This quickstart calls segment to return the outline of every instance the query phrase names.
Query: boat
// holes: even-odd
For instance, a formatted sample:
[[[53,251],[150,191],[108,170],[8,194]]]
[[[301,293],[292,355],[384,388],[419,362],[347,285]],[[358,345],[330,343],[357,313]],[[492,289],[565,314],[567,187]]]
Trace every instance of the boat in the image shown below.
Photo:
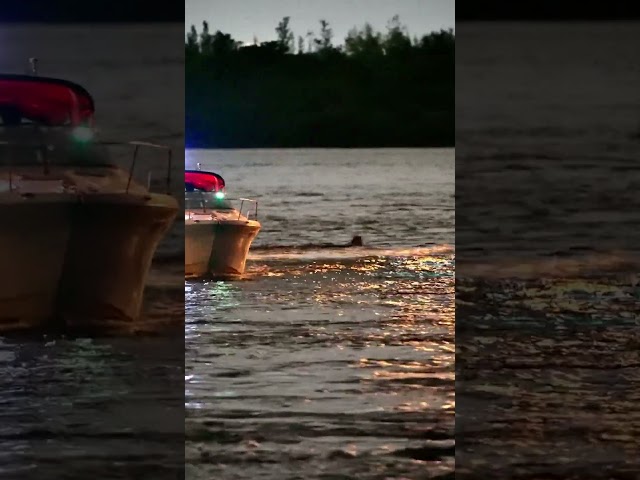
[[[93,98],[82,86],[66,80],[30,75],[0,74],[0,249],[0,332],[41,329],[69,332],[111,332],[134,331],[139,327],[145,284],[157,246],[172,225],[179,210],[179,202],[168,192],[153,192],[150,186],[136,180],[134,173],[139,150],[148,147],[165,151],[170,169],[171,151],[168,147],[145,142],[103,142],[98,139]],[[110,153],[114,145],[124,145],[133,151],[128,170],[118,164]],[[169,172],[165,183],[168,187],[171,181]]]
[[[249,250],[261,227],[258,217],[258,204],[256,200],[245,198],[235,199],[239,204],[238,208],[234,208],[234,202],[226,196],[225,180],[218,174],[200,170],[198,164],[198,170],[185,170],[185,278],[196,278],[237,279],[244,275]]]

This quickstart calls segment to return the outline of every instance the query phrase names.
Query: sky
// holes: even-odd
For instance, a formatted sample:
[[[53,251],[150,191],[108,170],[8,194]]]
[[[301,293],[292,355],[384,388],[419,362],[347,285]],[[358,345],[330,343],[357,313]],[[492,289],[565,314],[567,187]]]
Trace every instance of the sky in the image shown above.
[[[187,30],[194,24],[200,32],[203,19],[208,21],[212,32],[219,30],[230,34],[237,40],[252,44],[254,36],[261,42],[276,39],[275,27],[284,16],[291,16],[290,25],[295,35],[304,37],[309,30],[319,31],[319,19],[326,19],[334,31],[334,43],[342,43],[348,32],[353,26],[362,26],[367,21],[377,30],[384,30],[390,18],[398,14],[402,23],[408,27],[410,34],[420,36],[434,30],[455,28],[455,0],[244,0],[233,2],[226,0],[185,0],[185,26]]]

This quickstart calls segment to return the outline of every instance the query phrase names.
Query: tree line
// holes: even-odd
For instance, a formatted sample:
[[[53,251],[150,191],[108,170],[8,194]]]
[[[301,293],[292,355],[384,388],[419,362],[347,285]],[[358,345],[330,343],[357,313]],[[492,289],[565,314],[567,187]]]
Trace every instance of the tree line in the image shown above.
[[[212,33],[206,21],[199,32],[194,25],[186,37],[186,142],[190,148],[327,147],[408,147],[453,146],[455,133],[455,35],[450,29],[412,37],[396,15],[390,20],[384,33],[376,31],[368,24],[350,31],[342,44],[335,44],[331,24],[321,19],[318,31],[296,36],[290,26],[290,18],[286,17],[276,26],[276,40],[260,42],[256,39],[247,45],[220,31]]]

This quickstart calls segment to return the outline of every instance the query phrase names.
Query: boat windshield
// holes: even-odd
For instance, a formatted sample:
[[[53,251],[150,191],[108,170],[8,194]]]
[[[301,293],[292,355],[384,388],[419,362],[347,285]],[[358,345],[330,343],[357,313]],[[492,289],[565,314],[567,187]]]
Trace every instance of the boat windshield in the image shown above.
[[[233,206],[225,197],[224,193],[225,185],[224,179],[218,174],[211,172],[196,170],[185,170],[185,208],[189,210],[207,209],[220,210],[232,210]]]
[[[232,204],[226,198],[219,196],[212,192],[195,191],[185,192],[185,210],[204,210],[208,209],[215,210],[233,210],[234,208]]]
[[[77,166],[115,166],[115,163],[111,160],[108,149],[103,144],[91,142],[92,130],[83,127],[67,128],[46,128],[24,126],[20,128],[0,128],[0,165],[25,166],[39,165],[62,166],[70,165]]]

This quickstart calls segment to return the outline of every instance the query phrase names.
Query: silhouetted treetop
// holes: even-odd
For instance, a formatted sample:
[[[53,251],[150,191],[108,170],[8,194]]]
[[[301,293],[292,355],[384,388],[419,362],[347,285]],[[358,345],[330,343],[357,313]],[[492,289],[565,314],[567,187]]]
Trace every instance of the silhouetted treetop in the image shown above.
[[[284,53],[292,53],[294,46],[294,35],[289,26],[290,17],[284,17],[276,28],[276,32],[278,37],[277,41],[281,48]]]

